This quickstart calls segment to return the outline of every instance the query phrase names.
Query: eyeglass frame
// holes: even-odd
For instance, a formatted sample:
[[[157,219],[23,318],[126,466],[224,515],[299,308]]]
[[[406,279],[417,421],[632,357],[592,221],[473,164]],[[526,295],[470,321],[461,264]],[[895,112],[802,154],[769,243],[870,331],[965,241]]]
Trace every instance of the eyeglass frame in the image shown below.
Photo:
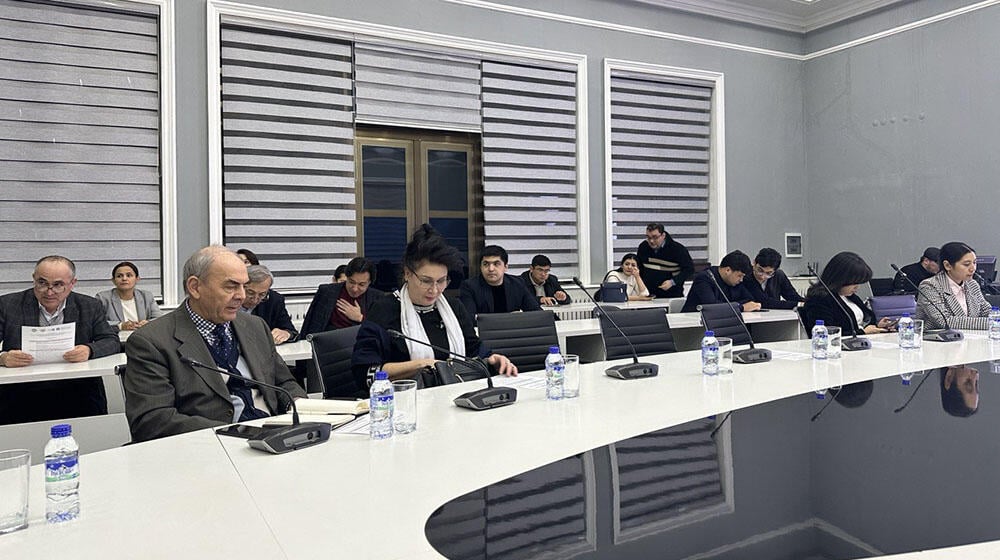
[[[755,273],[759,273],[762,276],[766,278],[773,278],[776,273],[778,269],[777,268],[773,269],[770,273],[765,272],[763,267],[758,264],[754,263],[753,268]]]
[[[61,294],[71,288],[74,282],[66,283],[58,281],[56,283],[50,284],[46,279],[42,278],[40,279],[33,279],[33,284],[34,288],[47,292],[51,290],[55,294]]]
[[[429,292],[433,288],[437,287],[439,292],[443,292],[449,286],[451,279],[449,275],[437,280],[431,279],[426,279],[417,274],[412,268],[408,268],[409,271],[417,281],[417,285],[422,289]]]

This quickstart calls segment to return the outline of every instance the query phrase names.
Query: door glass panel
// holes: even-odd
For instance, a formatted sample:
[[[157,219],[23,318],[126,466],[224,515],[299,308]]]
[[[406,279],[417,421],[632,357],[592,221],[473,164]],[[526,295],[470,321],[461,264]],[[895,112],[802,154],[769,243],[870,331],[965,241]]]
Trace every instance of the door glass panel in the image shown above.
[[[468,206],[468,155],[465,151],[443,150],[428,149],[427,155],[428,197],[430,211],[466,211]]]
[[[406,148],[398,147],[362,145],[363,208],[368,210],[377,209],[406,210]]]
[[[464,218],[431,218],[429,222],[447,241],[451,245],[455,247],[461,253],[463,260],[462,278],[468,278],[470,273],[468,265],[470,261],[469,250],[468,219]]]
[[[376,264],[376,279],[373,285],[378,289],[385,291],[391,291],[398,288],[401,275],[400,261],[408,239],[406,217],[364,217],[364,256]]]

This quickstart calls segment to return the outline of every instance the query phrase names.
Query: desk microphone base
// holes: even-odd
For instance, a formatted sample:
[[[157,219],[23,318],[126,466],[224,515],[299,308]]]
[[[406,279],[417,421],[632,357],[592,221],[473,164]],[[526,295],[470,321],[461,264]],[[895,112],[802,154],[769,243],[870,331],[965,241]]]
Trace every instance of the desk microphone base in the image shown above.
[[[658,376],[658,365],[649,363],[632,363],[609,367],[605,372],[609,377],[620,379],[635,379],[653,377]]]
[[[767,349],[757,348],[751,348],[733,352],[733,362],[743,364],[752,364],[769,362],[772,357],[771,351]]]
[[[871,350],[871,344],[870,339],[858,337],[842,338],[842,351],[854,351]]]
[[[325,442],[330,438],[331,424],[316,422],[306,422],[295,425],[272,427],[265,425],[265,431],[259,435],[248,439],[248,444],[252,448],[275,454],[280,454]]]
[[[943,330],[931,331],[925,332],[922,338],[926,341],[939,342],[952,342],[964,340],[964,336],[962,332],[951,329],[945,329]]]
[[[517,393],[517,389],[510,387],[489,387],[461,394],[453,400],[454,404],[459,407],[478,411],[496,408],[512,404],[516,401]]]

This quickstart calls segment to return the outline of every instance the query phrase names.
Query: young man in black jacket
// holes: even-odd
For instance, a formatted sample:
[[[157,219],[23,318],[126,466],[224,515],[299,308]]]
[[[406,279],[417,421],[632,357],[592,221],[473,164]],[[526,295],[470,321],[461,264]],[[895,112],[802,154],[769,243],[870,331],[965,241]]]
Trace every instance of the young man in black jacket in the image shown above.
[[[539,254],[533,257],[529,271],[520,274],[528,291],[535,295],[541,305],[546,306],[564,305],[572,303],[572,299],[569,294],[564,291],[557,277],[551,273],[552,262],[547,256]]]
[[[693,312],[698,311],[698,305],[717,304],[726,303],[726,298],[732,303],[740,303],[742,311],[755,311],[761,308],[761,304],[755,300],[745,286],[744,277],[751,273],[750,257],[738,250],[726,255],[717,267],[710,267],[696,275],[684,306],[681,312]]]
[[[640,244],[637,250],[637,257],[640,268],[640,276],[653,297],[684,297],[683,284],[694,275],[693,261],[686,247],[675,241],[665,231],[663,224],[649,223],[646,229],[646,240]]]
[[[517,311],[537,311],[541,309],[538,299],[531,294],[519,277],[507,274],[508,254],[501,246],[492,245],[483,248],[480,265],[480,275],[463,281],[460,291],[460,299],[470,314],[474,316],[483,313],[503,313]]]
[[[764,248],[759,251],[753,262],[752,278],[747,279],[744,283],[755,301],[761,302],[763,309],[793,309],[801,305],[804,299],[795,289],[785,273],[779,268],[781,263],[781,254],[773,248]]]

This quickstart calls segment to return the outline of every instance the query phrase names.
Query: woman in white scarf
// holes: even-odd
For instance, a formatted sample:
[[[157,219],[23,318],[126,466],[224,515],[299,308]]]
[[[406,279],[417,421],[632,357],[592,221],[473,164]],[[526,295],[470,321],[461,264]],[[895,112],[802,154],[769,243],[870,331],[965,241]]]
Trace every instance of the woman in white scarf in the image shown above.
[[[356,380],[364,387],[370,372],[379,369],[386,371],[391,379],[413,378],[423,368],[432,367],[436,361],[447,360],[448,354],[420,343],[390,336],[388,330],[397,330],[411,338],[447,349],[456,354],[482,357],[497,374],[516,375],[517,369],[506,356],[491,353],[482,346],[473,326],[472,320],[462,303],[442,296],[449,283],[449,270],[456,270],[461,261],[456,249],[447,244],[443,237],[425,223],[413,235],[406,248],[403,258],[404,284],[398,292],[384,297],[373,304],[357,336],[352,361]]]

